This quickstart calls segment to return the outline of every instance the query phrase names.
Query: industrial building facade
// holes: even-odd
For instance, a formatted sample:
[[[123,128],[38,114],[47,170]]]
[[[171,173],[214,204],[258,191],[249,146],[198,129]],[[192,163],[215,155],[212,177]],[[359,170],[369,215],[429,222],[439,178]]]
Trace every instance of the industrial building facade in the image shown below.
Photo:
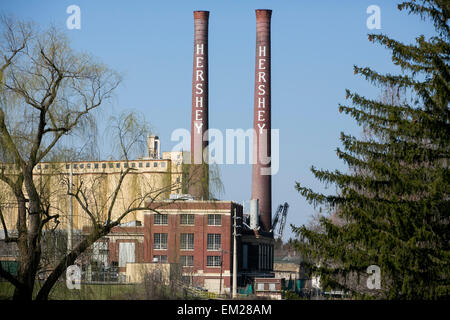
[[[131,270],[137,270],[135,264],[180,264],[183,282],[215,292],[228,292],[232,284],[233,248],[233,227],[234,215],[240,218],[238,228],[243,234],[237,238],[237,248],[238,282],[241,287],[250,282],[253,277],[258,276],[272,277],[273,261],[273,238],[260,235],[256,237],[254,232],[246,229],[242,222],[243,218],[243,205],[228,201],[205,201],[183,200],[179,202],[169,201],[155,202],[148,206],[152,211],[145,212],[143,223],[139,221],[126,225],[114,228],[108,236],[100,240],[96,245],[104,251],[104,258],[98,252],[95,256],[107,268],[111,266],[117,266],[122,277],[128,281],[136,277]],[[89,233],[89,228],[85,228],[84,232]]]
[[[78,260],[83,265],[94,261],[105,268],[115,266],[124,279],[141,279],[135,273],[139,264],[145,270],[153,270],[155,265],[179,265],[185,281],[215,292],[229,291],[232,286],[234,244],[236,240],[236,258],[237,286],[243,286],[257,278],[273,278],[273,250],[271,164],[271,129],[270,28],[271,10],[256,10],[256,56],[254,106],[254,160],[252,175],[252,209],[246,217],[242,205],[231,201],[209,201],[209,167],[204,155],[208,145],[209,112],[208,97],[208,33],[209,11],[194,11],[194,48],[191,127],[191,151],[188,157],[182,152],[164,152],[161,158],[159,138],[152,136],[148,137],[148,157],[129,161],[88,161],[57,163],[41,163],[34,170],[34,177],[41,190],[46,190],[51,209],[62,213],[72,212],[73,228],[87,235],[93,226],[85,211],[68,193],[61,180],[70,177],[71,186],[84,185],[92,190],[92,204],[97,206],[98,222],[106,221],[106,213],[111,196],[122,173],[129,168],[134,169],[125,177],[112,214],[113,221],[137,199],[148,199],[145,203],[146,209],[132,212],[123,219],[121,225],[115,228],[105,237],[97,241],[91,248],[93,255],[90,261]],[[13,205],[4,209],[8,228],[14,229],[17,214]],[[190,182],[185,181],[184,160],[191,159],[189,173]],[[61,214],[60,229],[68,229],[69,217]],[[186,182],[190,197],[178,197],[183,191]],[[6,169],[12,172],[17,169],[12,165]],[[235,220],[238,234],[234,236]]]
[[[116,187],[120,176],[128,168],[134,169],[125,176],[120,193],[113,208],[112,219],[116,218],[134,201],[144,196],[150,197],[160,200],[169,198],[171,194],[181,194],[183,179],[182,168],[183,152],[163,152],[162,157],[158,155],[134,160],[98,161],[85,161],[41,163],[35,167],[33,174],[36,187],[40,190],[44,200],[49,202],[51,214],[60,214],[60,221],[59,228],[66,230],[68,225],[68,216],[70,201],[73,207],[73,229],[78,230],[91,225],[92,221],[77,201],[68,195],[67,183],[71,177],[74,188],[82,184],[92,198],[97,200],[99,219],[105,215],[109,204],[108,200]],[[15,230],[17,217],[17,209],[14,196],[5,183],[0,182],[1,204],[8,230]],[[135,211],[124,217],[123,222],[143,220],[142,211]],[[11,164],[0,165],[8,174],[13,175],[16,168]],[[152,139],[149,135],[149,146]],[[153,150],[149,148],[149,155]]]

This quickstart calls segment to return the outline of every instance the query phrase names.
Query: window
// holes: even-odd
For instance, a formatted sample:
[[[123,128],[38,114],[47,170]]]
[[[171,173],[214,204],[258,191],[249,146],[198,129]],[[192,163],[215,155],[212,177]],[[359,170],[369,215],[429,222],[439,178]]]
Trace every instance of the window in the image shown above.
[[[77,164],[73,164],[73,168],[76,169],[77,169]]]
[[[153,248],[159,250],[163,250],[167,249],[167,240],[168,236],[167,233],[155,233],[154,236],[154,244]]]
[[[207,266],[210,267],[217,267],[221,266],[221,256],[207,256]]]
[[[166,165],[165,161],[164,163],[163,161],[161,164],[161,168],[162,166],[164,168]]]
[[[135,168],[135,165],[137,164],[133,163],[132,164],[132,168]]]
[[[194,248],[194,234],[183,234],[183,232],[180,236],[180,249],[183,250],[193,250]]]
[[[221,234],[208,234],[207,237],[207,250],[220,250],[221,248]]]
[[[109,168],[113,168],[113,163],[109,163]]]
[[[275,283],[270,283],[269,286],[269,290],[271,291],[275,291],[276,290],[276,286]]]
[[[91,164],[87,164],[87,168],[90,169],[91,168]]]
[[[97,162],[95,165],[94,163],[94,168],[97,169],[99,168],[99,164]]]
[[[223,217],[219,214],[208,214],[208,225],[213,226],[220,226],[221,224],[221,217]]]
[[[257,290],[260,291],[264,291],[265,288],[264,283],[258,283],[257,286]]]
[[[194,214],[181,214],[180,217],[180,224],[183,225],[194,225]]]
[[[48,169],[48,164],[46,164],[45,166],[44,164],[44,169]]]
[[[189,267],[194,266],[194,257],[192,256],[180,256],[180,262],[183,267]]]
[[[166,214],[154,214],[154,224],[157,225],[167,225],[168,223],[168,215]]]
[[[150,163],[148,161],[146,164],[146,167],[150,167]]]
[[[106,167],[106,163],[103,163],[102,166],[103,169],[107,168]]]
[[[128,168],[128,163],[124,163],[124,168]]]
[[[66,164],[66,169],[69,169],[70,167],[70,165]]]
[[[155,255],[153,256],[153,260],[154,262],[163,263],[167,263],[168,259],[167,261],[167,255]]]
[[[153,166],[156,167],[158,166],[158,163],[156,162],[155,161]]]
[[[139,163],[138,167],[139,165],[139,168],[141,168],[143,167],[143,163]]]
[[[120,168],[120,163],[116,163],[116,168]]]
[[[41,169],[41,165],[38,165],[37,168],[40,169]]]
[[[84,164],[80,164],[80,169],[83,169],[84,168]]]

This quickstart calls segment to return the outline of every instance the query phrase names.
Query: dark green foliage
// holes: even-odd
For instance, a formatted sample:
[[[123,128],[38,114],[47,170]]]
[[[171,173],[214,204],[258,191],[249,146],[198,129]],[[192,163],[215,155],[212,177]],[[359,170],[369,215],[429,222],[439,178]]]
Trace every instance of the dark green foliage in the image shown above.
[[[394,40],[383,34],[370,34],[368,40],[383,45],[392,52],[392,62],[401,67],[402,75],[380,74],[368,68],[354,67],[355,74],[359,74],[375,85],[404,92],[411,96],[411,102],[392,103],[369,99],[347,90],[347,97],[352,104],[339,106],[339,111],[351,116],[370,134],[369,138],[361,139],[342,133],[343,150],[337,148],[337,156],[349,166],[349,173],[313,169],[311,170],[320,181],[338,186],[338,194],[334,196],[323,195],[296,183],[296,188],[303,197],[316,206],[325,206],[332,215],[321,219],[319,231],[305,227],[292,227],[299,237],[297,248],[314,262],[311,266],[319,274],[323,287],[344,288],[359,297],[373,297],[393,299],[441,299],[450,297],[450,245],[449,166],[450,128],[449,124],[450,74],[449,65],[450,51],[448,22],[450,7],[449,1],[425,0],[400,3],[398,8],[431,20],[435,25],[436,35],[428,39],[423,36],[417,37],[415,44],[407,45]],[[382,281],[380,290],[367,289],[365,281],[367,267],[371,265],[378,265],[381,270]]]

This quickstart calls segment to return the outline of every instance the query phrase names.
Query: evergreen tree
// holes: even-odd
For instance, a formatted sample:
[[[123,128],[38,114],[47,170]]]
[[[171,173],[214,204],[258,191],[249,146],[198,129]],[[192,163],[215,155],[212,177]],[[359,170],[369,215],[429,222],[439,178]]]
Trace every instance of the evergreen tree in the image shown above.
[[[342,149],[337,148],[337,154],[349,167],[348,173],[334,171],[311,169],[316,178],[324,183],[337,185],[338,195],[326,195],[315,192],[297,182],[296,187],[300,194],[316,207],[325,207],[331,215],[320,218],[320,229],[312,230],[305,226],[292,228],[298,236],[297,248],[312,261],[313,271],[320,276],[321,283],[324,287],[343,288],[359,296],[372,296],[391,299],[436,299],[449,297],[450,279],[449,155],[450,133],[449,119],[450,77],[449,62],[450,52],[448,19],[450,10],[450,2],[442,0],[414,0],[399,4],[397,8],[433,21],[436,33],[432,37],[418,36],[414,44],[404,44],[381,34],[369,34],[369,41],[383,45],[392,52],[392,62],[403,70],[400,75],[381,74],[369,68],[354,67],[355,74],[361,75],[374,84],[383,87],[399,88],[411,95],[411,102],[392,103],[367,98],[349,90],[345,93],[351,104],[338,106],[340,111],[353,117],[359,125],[371,132],[369,138],[361,139],[341,133]],[[367,276],[367,268],[371,265],[379,265],[381,273],[381,290],[369,289],[359,280]]]

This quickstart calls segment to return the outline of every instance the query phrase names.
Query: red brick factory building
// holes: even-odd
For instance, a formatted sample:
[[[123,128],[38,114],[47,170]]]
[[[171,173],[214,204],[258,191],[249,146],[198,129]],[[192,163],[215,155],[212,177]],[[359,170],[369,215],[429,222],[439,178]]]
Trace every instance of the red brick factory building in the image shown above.
[[[104,250],[106,256],[102,257],[96,252],[96,259],[104,262],[104,266],[117,266],[124,281],[132,281],[133,276],[128,268],[133,265],[162,264],[180,264],[183,280],[191,285],[204,288],[212,292],[229,292],[232,284],[233,248],[233,219],[235,212],[237,217],[243,218],[242,205],[229,201],[202,201],[189,200],[177,202],[155,202],[149,208],[157,208],[158,213],[150,211],[144,215],[144,225],[138,222],[114,228],[112,232],[97,243],[97,247]],[[261,233],[243,226],[243,219],[238,219],[238,231],[242,235],[237,237],[238,287],[242,287],[252,282],[254,277],[273,277],[273,239],[269,233]]]

